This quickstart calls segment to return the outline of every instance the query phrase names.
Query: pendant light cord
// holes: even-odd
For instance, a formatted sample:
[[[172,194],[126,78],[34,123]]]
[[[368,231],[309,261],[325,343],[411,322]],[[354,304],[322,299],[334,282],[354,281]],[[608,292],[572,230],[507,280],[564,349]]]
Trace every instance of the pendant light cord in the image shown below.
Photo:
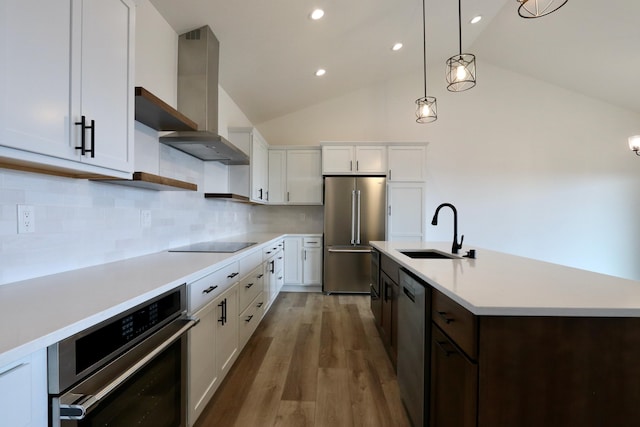
[[[426,57],[427,53],[426,48],[426,21],[425,14],[426,16],[425,3],[426,0],[422,0],[422,6],[423,36],[423,65],[424,87],[424,93],[425,99],[427,96],[427,90],[426,69]]]
[[[459,52],[461,56],[462,54],[462,39],[461,20],[461,0],[458,0],[459,6],[459,11],[458,9],[459,15]]]

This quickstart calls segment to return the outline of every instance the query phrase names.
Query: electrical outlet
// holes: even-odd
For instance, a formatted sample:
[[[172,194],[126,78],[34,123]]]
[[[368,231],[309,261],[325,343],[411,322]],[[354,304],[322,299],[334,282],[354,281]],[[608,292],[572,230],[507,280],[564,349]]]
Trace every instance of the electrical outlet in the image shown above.
[[[152,224],[152,220],[151,211],[149,210],[141,210],[141,227],[144,228],[150,228]]]
[[[35,218],[34,207],[30,205],[17,205],[18,232],[19,234],[26,233],[31,233],[35,232]]]

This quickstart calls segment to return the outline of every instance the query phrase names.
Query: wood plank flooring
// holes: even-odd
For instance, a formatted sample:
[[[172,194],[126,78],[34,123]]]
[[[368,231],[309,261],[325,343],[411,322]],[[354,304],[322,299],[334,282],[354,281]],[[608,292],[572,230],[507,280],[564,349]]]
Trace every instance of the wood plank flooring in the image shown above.
[[[378,334],[369,305],[369,297],[358,295],[325,295],[318,293],[281,293],[244,349],[233,367],[194,427],[302,427],[409,426],[400,398],[396,377]]]

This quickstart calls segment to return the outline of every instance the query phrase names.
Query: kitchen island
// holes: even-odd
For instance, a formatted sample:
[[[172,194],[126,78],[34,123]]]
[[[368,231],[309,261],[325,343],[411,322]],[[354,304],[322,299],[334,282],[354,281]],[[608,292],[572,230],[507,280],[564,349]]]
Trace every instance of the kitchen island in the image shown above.
[[[432,426],[476,426],[480,427],[521,426],[623,426],[636,423],[640,416],[640,365],[636,362],[640,349],[640,283],[633,281],[477,248],[477,259],[413,259],[399,252],[405,249],[434,249],[450,253],[451,243],[370,242],[375,249],[424,282],[429,297],[426,309],[427,341],[425,352],[425,363],[430,374],[425,375],[427,402],[425,416]]]

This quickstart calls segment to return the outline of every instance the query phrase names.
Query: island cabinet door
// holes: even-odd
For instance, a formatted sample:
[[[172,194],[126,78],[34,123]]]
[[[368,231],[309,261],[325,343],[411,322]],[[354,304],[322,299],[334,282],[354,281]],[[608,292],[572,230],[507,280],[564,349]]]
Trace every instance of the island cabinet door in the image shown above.
[[[470,360],[436,325],[432,323],[431,360],[431,381],[430,427],[477,427],[478,365]]]

